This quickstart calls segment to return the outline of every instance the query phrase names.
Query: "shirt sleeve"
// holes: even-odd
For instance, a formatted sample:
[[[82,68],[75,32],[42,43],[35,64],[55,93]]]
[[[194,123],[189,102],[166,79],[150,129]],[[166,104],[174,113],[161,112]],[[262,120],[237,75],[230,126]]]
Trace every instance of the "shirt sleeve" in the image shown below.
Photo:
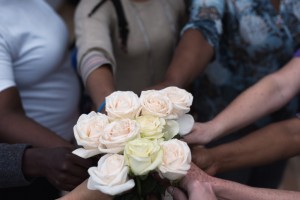
[[[6,144],[0,143],[0,158],[1,156],[0,163],[0,188],[4,188],[28,185],[30,182],[24,177],[22,169],[22,160],[24,152],[28,145],[22,144]]]
[[[224,13],[225,5],[225,4],[224,0],[192,0],[191,6],[190,9],[190,15],[189,20],[182,30],[182,34],[189,29],[195,29],[200,31],[206,39],[210,45],[211,45],[215,48],[215,52],[218,52],[220,38],[223,32],[223,28],[222,21]]]
[[[75,17],[75,25],[76,43],[78,50],[77,59],[78,67],[78,71],[82,78],[85,85],[87,78],[91,72],[102,65],[107,64],[111,66],[113,71],[115,71],[116,64],[115,63],[115,59],[113,55],[113,48],[111,36],[111,31],[113,23],[112,20],[114,12],[114,8],[111,2],[109,1],[105,3],[90,17],[88,16],[95,6],[100,1],[96,0],[90,1],[81,1],[78,6],[76,10]]]
[[[298,49],[294,55],[294,57],[298,57],[299,59],[300,55],[300,49]]]
[[[12,54],[8,42],[0,32],[0,92],[8,88],[16,85],[14,78],[13,68],[12,59]]]

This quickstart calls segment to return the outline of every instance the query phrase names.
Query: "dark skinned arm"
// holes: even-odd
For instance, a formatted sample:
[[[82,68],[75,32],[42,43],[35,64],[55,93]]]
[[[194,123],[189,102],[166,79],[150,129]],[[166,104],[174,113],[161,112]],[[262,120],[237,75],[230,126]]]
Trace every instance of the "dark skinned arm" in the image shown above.
[[[30,144],[37,147],[50,147],[67,146],[71,147],[71,144],[60,137],[50,130],[42,126],[33,120],[27,117],[22,106],[21,100],[18,91],[16,87],[11,87],[0,92],[0,138],[2,142],[11,143],[21,143]]]
[[[296,155],[300,154],[300,136],[299,132],[300,128],[300,119],[296,118],[295,118],[272,124],[256,131],[236,141],[208,149],[204,149],[200,147],[193,148],[193,161],[201,168],[205,169],[210,174],[220,173],[240,168],[268,164],[280,160],[289,158]]]
[[[161,83],[153,87],[159,89],[169,86],[175,86],[183,88],[187,87],[206,67],[213,57],[214,53],[213,47],[211,46],[203,36],[201,32],[197,30],[189,29],[184,33],[174,54],[170,65],[166,73],[165,80]]]
[[[86,86],[89,93],[90,94],[94,104],[95,108],[95,109],[99,108],[105,99],[105,97],[112,93],[115,89],[114,80],[111,68],[109,65],[103,65],[92,72],[88,77],[86,82]]]

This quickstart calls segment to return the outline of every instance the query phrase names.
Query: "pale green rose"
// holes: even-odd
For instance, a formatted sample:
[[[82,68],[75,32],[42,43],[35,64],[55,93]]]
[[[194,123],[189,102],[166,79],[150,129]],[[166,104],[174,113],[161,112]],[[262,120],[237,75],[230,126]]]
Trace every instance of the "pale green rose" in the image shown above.
[[[152,139],[158,139],[163,137],[166,127],[167,124],[165,119],[159,117],[148,115],[144,116],[141,116],[136,119],[137,122],[140,126],[141,137],[143,138]]]
[[[146,175],[151,171],[155,170],[161,163],[162,162],[163,152],[158,141],[156,140],[149,140],[144,138],[140,138],[131,141],[127,143],[125,147],[124,154],[127,164],[130,168],[131,172],[135,175]]]
[[[178,122],[174,120],[166,120],[167,124],[166,124],[164,133],[164,137],[166,140],[170,140],[171,139],[179,133],[180,128]]]

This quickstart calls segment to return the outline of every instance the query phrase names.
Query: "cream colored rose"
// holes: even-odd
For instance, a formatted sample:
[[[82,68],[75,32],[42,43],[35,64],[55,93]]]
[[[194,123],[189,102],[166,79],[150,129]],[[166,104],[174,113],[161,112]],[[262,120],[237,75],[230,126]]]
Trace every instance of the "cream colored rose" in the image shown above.
[[[116,91],[106,97],[106,104],[105,109],[109,118],[112,120],[112,119],[116,119],[125,118],[134,119],[138,114],[140,110],[140,104],[139,97],[134,93],[130,91]]]
[[[144,115],[150,115],[160,117],[167,119],[172,118],[170,115],[173,109],[173,105],[169,98],[167,96],[160,92],[156,90],[150,90],[146,91],[142,91],[140,98],[141,105],[142,109],[141,114]]]
[[[147,115],[145,116],[141,116],[136,119],[137,122],[140,126],[141,137],[143,138],[152,139],[158,139],[163,137],[166,130],[166,126],[167,124],[165,119],[158,117]]]
[[[107,125],[99,139],[99,145],[98,147],[101,153],[119,153],[123,151],[126,143],[129,141],[134,139],[140,137],[140,128],[138,124],[135,120],[127,119],[120,119],[122,120],[118,120],[114,121]]]
[[[190,111],[190,106],[191,106],[193,101],[193,97],[190,93],[183,89],[177,87],[171,86],[173,87],[168,87],[164,89],[161,90],[161,92],[165,94],[171,101],[173,103],[173,107],[172,114],[170,114],[176,118],[176,119]]]
[[[79,118],[76,124],[73,128],[75,139],[76,137],[77,144],[82,146],[85,148],[83,149],[78,149],[73,152],[75,154],[81,157],[85,158],[90,157],[99,153],[98,147],[99,143],[99,139],[100,137],[103,133],[104,128],[109,124],[108,118],[106,115],[92,111],[88,114],[82,114]]]
[[[127,143],[125,147],[124,154],[126,161],[130,168],[131,172],[135,175],[145,175],[149,173],[151,171],[155,170],[160,163],[161,163],[163,154],[162,150],[157,140],[149,140],[144,138],[140,138],[131,141]]]
[[[98,166],[89,168],[88,173],[90,174],[90,178],[88,180],[87,188],[91,190],[98,190],[106,194],[113,195],[117,195],[129,190],[135,186],[133,179],[129,180],[128,175],[129,167],[125,165],[124,155],[114,154],[107,154],[102,156],[98,162]]]
[[[191,154],[190,150],[188,146],[185,142],[175,139],[170,140],[162,142],[161,146],[163,150],[163,159],[161,164],[158,168],[158,173],[159,171],[160,176],[164,177],[170,180],[177,180],[181,178],[186,174],[190,167],[191,159]]]

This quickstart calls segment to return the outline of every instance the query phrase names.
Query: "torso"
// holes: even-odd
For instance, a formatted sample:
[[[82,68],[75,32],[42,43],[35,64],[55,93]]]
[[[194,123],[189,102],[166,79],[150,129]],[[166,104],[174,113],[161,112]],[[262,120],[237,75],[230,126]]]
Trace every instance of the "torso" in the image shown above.
[[[209,66],[204,75],[196,81],[196,100],[195,105],[198,105],[197,110],[203,121],[209,120],[222,110],[240,93],[268,74],[277,70],[292,58],[294,52],[299,48],[300,42],[300,14],[299,16],[300,1],[296,0],[282,0],[277,12],[274,6],[270,0],[252,0],[246,1],[240,0],[232,1],[224,1],[226,14],[222,23],[223,32],[220,41],[216,54],[216,60]],[[206,12],[214,14],[217,7],[212,7]],[[285,113],[293,113],[294,108],[285,111]],[[218,23],[214,24],[218,27]]]
[[[45,2],[40,0],[21,1],[15,0],[11,0],[0,6],[0,24],[9,24],[9,26],[5,25],[0,26],[0,35],[6,40],[9,47],[9,53],[11,60],[12,67],[5,70],[9,73],[13,73],[14,81],[21,95],[22,103],[27,115],[46,127],[51,129],[61,136],[69,140],[73,137],[72,128],[76,122],[78,115],[77,108],[79,100],[79,84],[75,75],[70,66],[64,63],[66,54],[68,33],[63,22]],[[0,0],[0,3],[4,2],[4,0]]]
[[[129,26],[128,49],[127,53],[121,50],[118,38],[119,38],[117,29],[116,27],[114,38],[114,53],[117,64],[116,77],[117,89],[122,90],[131,90],[138,93],[143,89],[161,81],[170,62],[174,48],[177,42],[181,25],[180,22],[184,16],[184,7],[183,0],[152,0],[136,2],[129,0],[122,1]]]

